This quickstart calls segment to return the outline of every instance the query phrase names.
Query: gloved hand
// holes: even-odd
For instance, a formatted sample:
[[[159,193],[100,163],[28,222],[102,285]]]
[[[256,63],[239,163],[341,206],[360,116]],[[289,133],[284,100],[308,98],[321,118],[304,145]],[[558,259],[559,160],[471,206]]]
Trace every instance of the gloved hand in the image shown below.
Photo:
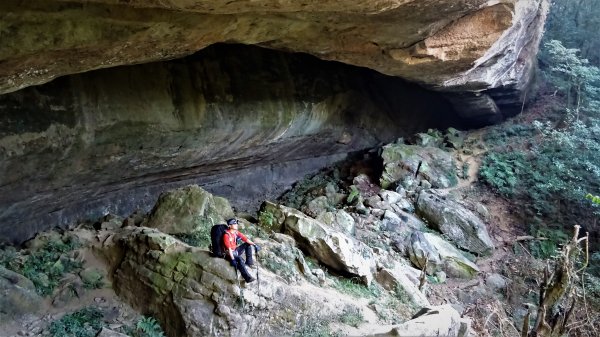
[[[230,260],[230,264],[232,267],[237,268],[237,261],[235,260]]]
[[[259,245],[255,244],[254,245],[256,253],[257,252],[261,250],[261,247]]]

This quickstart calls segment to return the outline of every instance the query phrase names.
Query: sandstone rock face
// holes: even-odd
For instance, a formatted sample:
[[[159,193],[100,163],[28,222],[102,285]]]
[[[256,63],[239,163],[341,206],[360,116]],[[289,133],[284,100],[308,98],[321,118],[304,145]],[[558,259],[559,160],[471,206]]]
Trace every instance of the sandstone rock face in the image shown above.
[[[227,335],[232,337],[255,336],[285,336],[298,327],[298,322],[317,315],[341,315],[346,308],[357,309],[356,305],[346,299],[334,298],[310,284],[291,284],[263,269],[259,270],[261,283],[241,284],[236,280],[236,274],[225,259],[211,258],[207,251],[188,246],[166,234],[146,227],[126,227],[104,240],[100,250],[107,259],[114,273],[112,277],[113,287],[119,296],[134,308],[157,318],[168,336],[206,337]]]
[[[77,0],[21,1],[9,0],[0,2],[0,94],[0,143],[0,240],[20,243],[52,225],[64,226],[80,218],[95,218],[110,213],[126,216],[138,208],[146,211],[162,191],[194,183],[228,198],[242,208],[279,193],[303,175],[339,159],[347,153],[371,147],[429,128],[449,126],[441,121],[457,113],[468,119],[502,118],[498,108],[521,107],[521,98],[529,85],[548,0],[466,0],[459,3],[435,0],[411,1],[379,0],[301,2],[268,0],[240,2],[172,0],[163,1]],[[320,62],[306,55],[279,53],[271,50],[306,52],[316,57],[374,69],[378,73],[330,62]],[[405,78],[444,93],[431,93],[380,73]],[[216,42],[237,43],[234,48]],[[242,44],[263,47],[258,51]]]
[[[1,8],[4,35],[0,55],[0,92],[10,92],[29,85],[43,83],[57,76],[132,63],[143,63],[186,56],[214,43],[227,41],[309,53],[321,58],[371,68],[383,73],[405,78],[449,91],[478,91],[502,87],[515,88],[518,94],[529,81],[545,17],[546,0],[513,0],[501,1],[473,0],[457,2],[425,1],[365,0],[304,2],[266,0],[246,2],[194,1],[183,0],[153,1],[135,0],[126,2],[115,0],[69,1],[54,0],[41,3],[24,3],[17,1],[3,1]],[[493,100],[488,100],[490,110],[497,109]],[[485,93],[480,101],[490,97]]]
[[[190,57],[173,61],[107,69],[61,78],[41,86],[28,88],[0,96],[0,240],[20,242],[51,226],[68,224],[79,218],[97,218],[109,212],[125,217],[138,208],[147,213],[163,191],[191,184],[201,185],[205,190],[228,198],[238,210],[255,210],[261,201],[279,195],[303,176],[344,157],[350,152],[372,147],[435,125],[442,127],[453,114],[439,95],[374,72],[331,62],[327,63],[306,55],[280,53],[255,47],[219,45],[209,47]],[[338,142],[343,135],[350,135],[350,141]],[[449,111],[449,115],[439,116],[439,111]]]

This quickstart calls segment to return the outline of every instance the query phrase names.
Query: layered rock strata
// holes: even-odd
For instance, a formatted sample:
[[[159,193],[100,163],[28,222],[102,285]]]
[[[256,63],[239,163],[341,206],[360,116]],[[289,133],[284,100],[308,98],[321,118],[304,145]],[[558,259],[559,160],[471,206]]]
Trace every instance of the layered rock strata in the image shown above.
[[[186,56],[215,43],[230,42],[258,45],[281,50],[305,52],[322,58],[370,68],[389,75],[398,76],[446,91],[473,92],[497,88],[516,88],[518,95],[528,83],[543,26],[547,2],[543,0],[509,0],[499,1],[475,0],[452,2],[435,0],[417,1],[378,0],[328,1],[192,1],[180,0],[158,1],[81,0],[77,1],[21,1],[7,0],[0,5],[3,44],[0,50],[0,92],[9,92],[34,84],[44,83],[58,76],[127,64],[144,63]],[[482,108],[488,94],[476,101]]]
[[[189,184],[199,184],[209,191],[230,199],[238,211],[258,207],[261,200],[276,196],[306,174],[345,157],[348,153],[376,146],[430,127],[443,127],[456,118],[445,100],[436,94],[408,84],[402,80],[381,75],[365,69],[324,62],[306,55],[279,53],[255,47],[217,45],[191,57],[172,61],[109,69],[61,78],[42,86],[32,87],[0,96],[0,240],[20,242],[49,227],[71,223],[80,218],[96,218],[108,212],[126,216],[137,208],[147,212],[162,191]]]

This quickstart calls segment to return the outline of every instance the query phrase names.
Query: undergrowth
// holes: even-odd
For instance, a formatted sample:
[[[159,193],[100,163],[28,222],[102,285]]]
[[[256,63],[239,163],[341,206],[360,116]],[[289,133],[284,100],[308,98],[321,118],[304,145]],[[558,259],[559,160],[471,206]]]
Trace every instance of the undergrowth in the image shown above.
[[[103,314],[98,308],[92,307],[87,307],[70,314],[65,315],[60,319],[53,322],[49,325],[48,331],[50,337],[94,337],[105,324],[102,320]]]
[[[199,247],[203,247],[205,248],[209,246],[211,242],[210,233],[210,226],[201,226],[198,230],[192,233],[182,233],[172,235],[180,240],[191,246]]]
[[[80,246],[77,241],[69,237],[62,241],[60,240],[48,241],[40,248],[30,252],[24,250],[18,251],[10,248],[3,251],[0,255],[0,265],[6,268],[23,275],[33,282],[37,293],[44,296],[51,294],[58,285],[63,275],[82,268],[82,262],[74,259],[67,256],[68,253]]]

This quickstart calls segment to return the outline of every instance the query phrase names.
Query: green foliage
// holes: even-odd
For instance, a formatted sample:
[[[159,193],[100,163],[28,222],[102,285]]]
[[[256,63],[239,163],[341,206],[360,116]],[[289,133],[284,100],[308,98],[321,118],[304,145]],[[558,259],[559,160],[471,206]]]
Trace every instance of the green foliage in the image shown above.
[[[258,218],[259,222],[268,228],[270,228],[274,225],[275,221],[275,217],[273,213],[269,211],[261,211]]]
[[[4,250],[0,257],[0,264],[4,267],[21,274],[29,279],[33,282],[37,292],[41,295],[48,295],[52,293],[65,274],[81,268],[82,263],[66,256],[66,254],[78,247],[78,243],[70,238],[68,238],[64,241],[50,241],[46,243],[40,248],[25,255],[28,252],[22,251],[18,252],[13,249]]]
[[[556,255],[560,246],[565,243],[570,239],[570,235],[558,229],[540,228],[532,231],[533,236],[540,238],[544,238],[547,240],[531,240],[529,244],[529,248],[532,255],[537,258],[543,259],[547,259],[551,258]]]
[[[164,337],[165,335],[160,325],[156,319],[152,317],[144,316],[139,320],[133,333],[133,337]]]
[[[119,332],[134,337],[165,337],[165,334],[157,320],[152,317],[146,316],[141,317],[134,326],[130,325],[124,325],[119,328]]]
[[[332,333],[329,327],[329,320],[325,319],[322,317],[312,316],[305,318],[301,321],[293,335],[293,337],[335,337],[340,335]]]
[[[356,279],[338,278],[335,280],[334,287],[339,291],[357,298],[372,298],[377,297],[381,295],[381,290],[378,285],[374,283],[368,287],[365,285],[357,282]]]
[[[585,198],[589,200],[595,204],[600,205],[600,197],[598,196],[593,195],[589,193],[588,193]]]
[[[20,259],[21,257],[14,247],[10,246],[0,251],[0,265],[7,269],[14,271],[18,271],[20,267]]]
[[[355,185],[351,185],[350,188],[350,192],[347,198],[346,202],[349,204],[350,204],[360,196],[360,192]]]
[[[467,162],[463,162],[462,165],[461,179],[468,179],[469,177],[469,172],[470,164]]]
[[[361,310],[359,308],[353,307],[347,307],[340,316],[340,321],[345,324],[350,326],[357,327],[362,323],[364,322],[364,317]]]
[[[515,188],[518,182],[519,178],[523,171],[527,170],[527,159],[523,153],[510,151],[512,152],[490,152],[484,157],[480,168],[479,175],[482,180],[498,190],[501,194],[509,196],[515,193]]]
[[[87,307],[71,314],[67,314],[60,319],[53,322],[49,325],[48,331],[50,337],[94,337],[103,326],[104,325],[102,321],[103,314],[98,308],[92,307]]]
[[[505,144],[523,144],[526,148],[516,149],[506,145],[491,149],[484,158],[479,174],[482,180],[494,188],[503,195],[522,199],[527,207],[531,207],[539,214],[548,216],[567,211],[575,214],[588,207],[584,201],[585,192],[583,187],[596,186],[600,178],[600,143],[600,122],[596,119],[589,119],[586,123],[579,121],[570,121],[569,127],[558,129],[547,123],[533,122],[538,134],[527,143],[523,143],[520,138],[507,139]]]
[[[210,226],[200,226],[198,230],[192,233],[182,233],[172,235],[180,240],[191,246],[200,247],[207,247],[211,244],[210,231]]]
[[[579,57],[579,49],[572,49],[564,47],[561,41],[555,40],[551,40],[544,44],[544,52],[542,55],[548,65],[548,75],[553,84],[567,97],[566,108],[571,112],[578,114],[580,110],[597,111],[600,107],[600,68],[590,64],[588,60]]]
[[[89,280],[84,280],[83,285],[84,288],[87,289],[100,289],[104,287],[105,283],[103,278],[99,278],[101,279]]]
[[[545,27],[544,40],[560,40],[565,42],[568,47],[576,47],[582,49],[582,56],[590,60],[593,64],[600,65],[600,41],[597,37],[598,31],[600,31],[600,8],[598,0],[553,0],[550,8]]]

